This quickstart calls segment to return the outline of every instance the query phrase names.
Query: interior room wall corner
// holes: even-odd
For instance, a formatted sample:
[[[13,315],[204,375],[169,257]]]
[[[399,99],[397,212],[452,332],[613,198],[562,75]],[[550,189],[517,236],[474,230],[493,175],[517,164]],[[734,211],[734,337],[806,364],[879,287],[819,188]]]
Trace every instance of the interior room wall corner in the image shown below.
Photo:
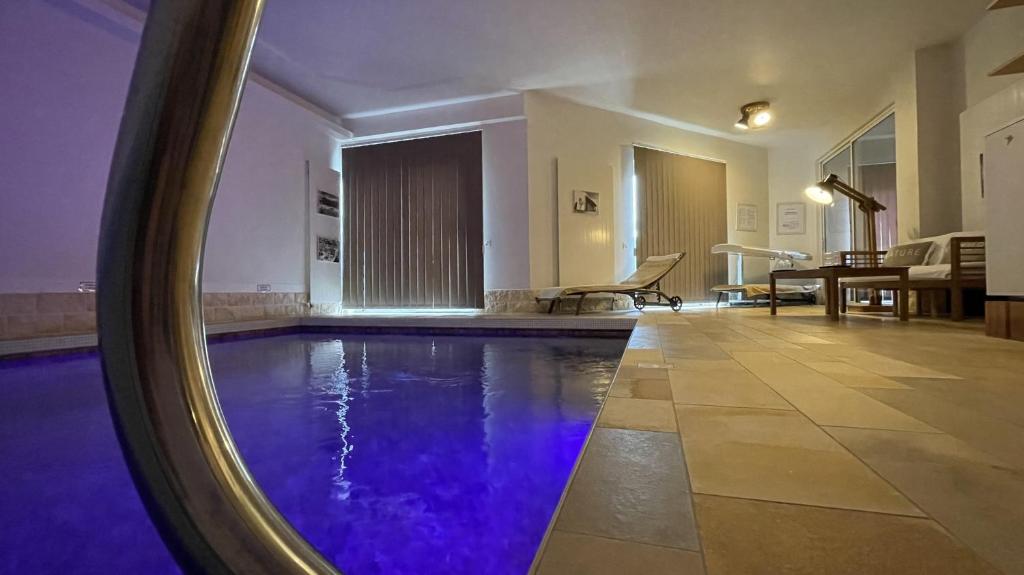
[[[963,46],[955,42],[928,47],[917,51],[915,55],[915,71],[917,126],[918,196],[920,215],[920,235],[931,236],[959,230],[962,224],[960,160],[959,115],[966,107],[966,88],[964,76]]]

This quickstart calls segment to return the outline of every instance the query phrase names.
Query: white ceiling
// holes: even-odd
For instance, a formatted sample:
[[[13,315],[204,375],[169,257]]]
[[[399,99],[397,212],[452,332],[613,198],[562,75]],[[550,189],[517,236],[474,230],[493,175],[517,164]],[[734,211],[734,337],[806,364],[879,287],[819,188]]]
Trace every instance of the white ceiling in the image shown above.
[[[588,104],[700,127],[762,145],[778,144],[825,123],[834,110],[877,99],[896,67],[917,48],[955,39],[981,17],[988,0],[269,0],[253,61],[262,73],[341,116],[511,90],[546,89]],[[732,127],[742,103],[770,99],[778,120],[771,130],[740,136]]]

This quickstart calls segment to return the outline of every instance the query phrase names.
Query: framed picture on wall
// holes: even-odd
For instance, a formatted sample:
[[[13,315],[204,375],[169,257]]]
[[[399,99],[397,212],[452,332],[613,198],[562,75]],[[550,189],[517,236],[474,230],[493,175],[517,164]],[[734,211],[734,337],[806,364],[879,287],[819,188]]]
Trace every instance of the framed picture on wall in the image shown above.
[[[756,232],[758,228],[758,219],[757,206],[753,204],[738,203],[737,207],[736,224],[736,230],[746,232]]]
[[[317,203],[317,213],[334,218],[339,218],[339,200],[338,196],[323,190],[318,190]]]
[[[573,211],[576,213],[586,213],[597,214],[599,209],[599,193],[580,190],[573,190]]]
[[[340,243],[338,239],[329,238],[317,236],[317,261],[332,263],[340,263]]]
[[[777,204],[777,235],[802,235],[806,233],[806,204],[802,202],[785,202]]]

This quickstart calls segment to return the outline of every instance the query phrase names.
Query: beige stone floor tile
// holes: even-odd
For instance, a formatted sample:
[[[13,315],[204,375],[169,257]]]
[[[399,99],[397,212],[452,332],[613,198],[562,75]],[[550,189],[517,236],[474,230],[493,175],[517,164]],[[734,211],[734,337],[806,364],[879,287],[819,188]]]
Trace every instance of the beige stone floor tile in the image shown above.
[[[732,330],[724,329],[722,330],[711,331],[705,332],[711,342],[720,344],[723,343],[750,343],[751,339]]]
[[[706,373],[738,372],[747,373],[747,369],[730,357],[726,359],[707,360],[695,359],[677,359],[673,361],[676,370],[689,372]]]
[[[608,397],[598,419],[597,425],[603,427],[639,430],[672,432],[676,431],[676,426],[672,402],[647,399],[633,399],[618,397]]]
[[[908,386],[895,380],[869,372],[851,364],[839,361],[814,361],[805,363],[807,366],[846,386],[856,388],[895,389],[912,389]]]
[[[945,373],[939,371],[872,352],[853,348],[848,346],[824,346],[820,344],[806,344],[807,347],[817,351],[821,351],[855,365],[870,372],[887,377],[951,379],[958,379],[957,376]]]
[[[741,343],[737,342],[725,342],[716,344],[723,350],[728,353],[739,351],[772,351],[769,348],[753,340],[749,340]]]
[[[663,314],[656,314],[654,321],[659,325],[688,326],[690,325],[690,321],[683,316],[678,314],[671,315]],[[652,311],[645,311],[644,314],[652,314]]]
[[[766,332],[747,326],[739,325],[735,325],[730,328],[739,334],[753,339],[758,338],[765,338],[769,336]]]
[[[695,508],[702,538],[709,575],[755,575],[776,574],[799,575],[994,575],[998,572],[970,549],[956,540],[932,520],[865,512],[820,508],[719,497],[695,495]]]
[[[653,380],[617,378],[612,385],[609,394],[613,397],[618,397],[638,399],[663,400],[672,401],[672,395],[668,380]]]
[[[784,502],[910,515],[921,515],[917,508],[827,434],[802,415],[791,411],[688,406],[676,405],[677,414],[694,492]]]
[[[616,376],[617,378],[634,379],[653,379],[668,380],[668,372],[667,368],[648,368],[633,366],[620,366]]]
[[[833,343],[824,338],[808,334],[789,331],[790,332],[777,334],[776,337],[790,343],[802,345],[805,344],[830,344]]]
[[[752,341],[759,344],[768,349],[773,350],[799,350],[804,349],[800,345],[782,340],[782,339],[771,337],[765,338],[752,338]]]
[[[623,354],[621,361],[621,365],[635,365],[647,363],[652,363],[657,364],[664,363],[664,358],[661,349],[637,348],[627,348]]]
[[[1020,408],[1024,403],[1024,369],[1013,378],[1004,380],[992,379],[984,375],[974,376],[965,373],[962,380],[915,378],[910,378],[903,380],[907,386],[943,399],[951,403],[1004,420],[1024,428],[1024,411]]]
[[[677,369],[669,371],[672,399],[679,404],[777,409],[795,409],[769,387],[747,371],[724,370],[719,372],[697,372]]]
[[[803,364],[808,364],[818,362],[834,362],[838,360],[826,352],[817,350],[799,349],[801,350],[778,350],[779,354]]]
[[[677,359],[727,360],[732,358],[721,348],[713,343],[707,344],[698,344],[682,346],[676,346],[669,344],[665,344],[662,348],[666,362],[675,364]]]
[[[661,334],[663,338],[663,346],[668,345],[668,346],[685,347],[707,345],[715,343],[709,336],[701,332],[689,331],[682,333],[677,333],[667,332],[663,330]]]
[[[638,336],[634,333],[630,338],[627,344],[627,349],[648,349],[655,348],[660,349],[662,341],[660,337],[656,334],[647,336]]]
[[[556,530],[697,551],[700,547],[693,518],[687,475],[677,434],[596,428],[590,440],[584,456],[568,490],[555,526]]]
[[[998,460],[950,436],[848,429],[829,429],[831,434],[910,498],[922,509],[985,558],[1008,573],[1024,573],[1024,474],[1001,466]]]
[[[1024,471],[1024,429],[1016,425],[964,406],[944,399],[926,391],[915,390],[864,389],[864,393],[963,441],[976,449],[992,455],[1019,470]]]
[[[844,385],[805,365],[778,354],[751,353],[735,353],[736,360],[763,381],[786,400],[819,425],[844,426],[926,432],[937,432],[934,428],[902,412]]]
[[[697,552],[565,532],[555,530],[551,534],[537,571],[537,575],[704,575],[702,556]]]

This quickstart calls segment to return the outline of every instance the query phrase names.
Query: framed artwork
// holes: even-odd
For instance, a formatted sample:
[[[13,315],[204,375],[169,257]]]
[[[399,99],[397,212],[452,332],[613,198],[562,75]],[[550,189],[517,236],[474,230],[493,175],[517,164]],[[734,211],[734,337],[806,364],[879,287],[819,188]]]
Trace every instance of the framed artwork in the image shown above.
[[[777,204],[777,235],[802,235],[806,233],[806,204],[802,202],[785,202]]]
[[[586,213],[597,214],[599,210],[599,193],[580,190],[573,190],[573,212],[578,213]]]
[[[339,200],[338,196],[322,190],[318,190],[317,205],[317,213],[334,218],[339,218]]]
[[[317,236],[317,252],[316,257],[317,261],[333,263],[340,263],[340,242],[336,239]]]
[[[753,204],[747,204],[741,203],[737,205],[736,228],[737,231],[752,232],[756,232],[758,228],[758,219],[757,206]]]

